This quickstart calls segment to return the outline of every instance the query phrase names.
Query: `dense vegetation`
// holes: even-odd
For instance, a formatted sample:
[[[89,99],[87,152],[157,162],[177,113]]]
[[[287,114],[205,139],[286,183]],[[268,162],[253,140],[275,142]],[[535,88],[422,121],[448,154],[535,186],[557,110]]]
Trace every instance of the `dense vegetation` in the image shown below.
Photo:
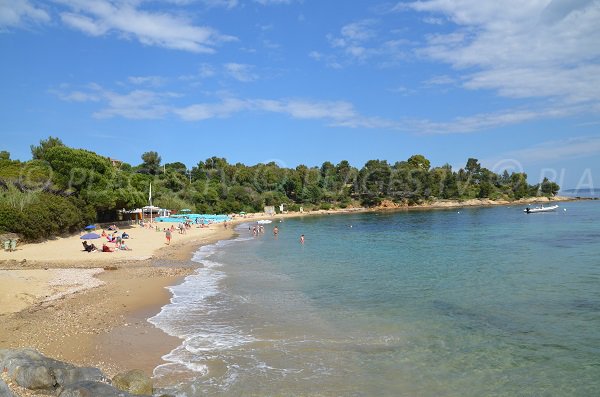
[[[159,154],[152,151],[141,154],[142,163],[135,166],[114,161],[89,151],[67,147],[57,138],[50,137],[31,147],[32,160],[25,162],[11,160],[8,152],[0,151],[0,231],[18,232],[28,239],[38,239],[78,230],[88,222],[116,220],[117,210],[141,207],[148,204],[148,190],[152,182],[154,205],[175,210],[189,208],[201,213],[229,213],[261,211],[265,205],[285,204],[288,210],[296,210],[300,207],[327,209],[352,205],[377,206],[384,200],[410,205],[437,199],[459,199],[485,198],[511,200],[540,195],[549,196],[555,195],[559,189],[557,184],[546,179],[540,184],[528,185],[526,173],[506,173],[499,175],[481,166],[476,159],[469,158],[464,168],[454,171],[450,165],[431,167],[430,163],[422,154],[391,164],[384,160],[370,160],[359,170],[344,160],[337,164],[325,161],[319,168],[300,165],[295,168],[283,168],[274,163],[247,166],[241,163],[229,164],[224,158],[212,157],[198,163],[190,170],[181,162],[162,164]]]

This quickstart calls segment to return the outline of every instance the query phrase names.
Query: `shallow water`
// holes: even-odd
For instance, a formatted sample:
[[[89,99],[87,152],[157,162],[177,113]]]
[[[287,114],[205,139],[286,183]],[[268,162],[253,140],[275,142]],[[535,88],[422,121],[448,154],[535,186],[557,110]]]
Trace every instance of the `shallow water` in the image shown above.
[[[312,217],[287,220],[266,226],[266,233],[255,238],[242,226],[239,238],[200,249],[193,259],[205,265],[173,290],[174,298],[151,322],[168,332],[184,339],[184,343],[165,358],[171,363],[155,369],[156,382],[178,396],[298,395],[305,396],[494,396],[536,395],[587,396],[600,395],[600,202],[563,203],[559,212],[525,215],[518,206]],[[276,224],[281,231],[276,239],[271,231]],[[305,245],[299,244],[299,234],[306,234]]]

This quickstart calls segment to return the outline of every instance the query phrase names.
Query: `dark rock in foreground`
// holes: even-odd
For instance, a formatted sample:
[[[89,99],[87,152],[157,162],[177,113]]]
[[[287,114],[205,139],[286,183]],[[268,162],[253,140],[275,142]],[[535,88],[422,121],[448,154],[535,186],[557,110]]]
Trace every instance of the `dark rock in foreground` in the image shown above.
[[[135,395],[152,395],[152,381],[140,371],[131,371],[127,373],[118,375],[114,378],[120,379],[123,390],[113,387],[103,373],[98,368],[82,367],[77,367],[71,364],[49,358],[32,349],[0,349],[0,371],[4,372],[12,382],[24,388],[32,390],[38,390],[55,394],[60,397],[131,397]],[[0,380],[0,396],[15,397],[6,384]]]
[[[0,365],[4,371],[6,371],[9,378],[18,385],[25,388],[33,390],[54,390],[61,386],[78,381],[87,380],[100,381],[106,378],[99,369],[93,368],[80,368],[73,365],[46,357],[32,349],[17,349],[15,350],[0,350]]]

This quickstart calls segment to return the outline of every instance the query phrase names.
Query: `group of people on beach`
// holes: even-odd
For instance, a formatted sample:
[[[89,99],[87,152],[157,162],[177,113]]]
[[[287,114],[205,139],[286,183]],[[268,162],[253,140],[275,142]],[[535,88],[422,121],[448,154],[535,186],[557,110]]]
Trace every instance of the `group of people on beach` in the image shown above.
[[[112,231],[112,233],[108,233],[102,229],[101,238],[106,238],[107,241],[102,244],[102,248],[98,249],[94,243],[90,244],[86,241],[83,242],[84,251],[88,252],[114,252],[118,250],[129,251],[133,250],[126,244],[125,240],[130,238],[129,234],[124,231],[119,235],[119,231],[116,225],[110,225],[107,230]],[[113,247],[109,246],[108,243],[115,245]]]

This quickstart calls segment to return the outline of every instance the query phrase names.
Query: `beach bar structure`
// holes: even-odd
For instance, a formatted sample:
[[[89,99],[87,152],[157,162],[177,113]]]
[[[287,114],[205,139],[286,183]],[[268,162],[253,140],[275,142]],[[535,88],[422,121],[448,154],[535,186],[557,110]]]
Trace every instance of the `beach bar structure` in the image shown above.
[[[171,212],[170,210],[154,206],[144,206],[146,207],[129,210],[124,209],[120,211],[123,215],[123,220],[137,221],[139,220],[152,218],[153,219],[159,217],[166,216],[170,216]]]

